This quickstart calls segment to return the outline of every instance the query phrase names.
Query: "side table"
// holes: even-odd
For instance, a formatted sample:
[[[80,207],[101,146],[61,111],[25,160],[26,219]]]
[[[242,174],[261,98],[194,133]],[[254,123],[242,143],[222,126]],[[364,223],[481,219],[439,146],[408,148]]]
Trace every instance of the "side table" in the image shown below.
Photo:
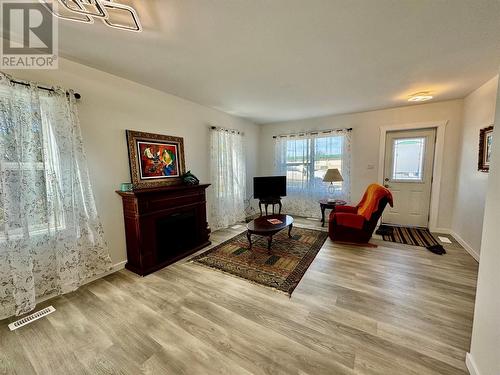
[[[340,200],[330,201],[326,199],[324,199],[319,201],[321,210],[322,220],[321,218],[322,227],[324,226],[325,222],[325,210],[328,209],[335,211],[335,207],[338,206],[346,205],[347,201]]]

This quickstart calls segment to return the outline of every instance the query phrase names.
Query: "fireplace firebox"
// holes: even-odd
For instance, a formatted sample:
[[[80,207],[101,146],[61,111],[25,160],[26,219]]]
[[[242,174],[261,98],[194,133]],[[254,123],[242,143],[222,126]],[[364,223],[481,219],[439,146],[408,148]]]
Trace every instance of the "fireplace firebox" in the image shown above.
[[[209,238],[210,232],[206,217],[206,196],[205,191],[209,184],[202,184],[194,186],[170,186],[142,189],[138,189],[128,192],[116,191],[122,198],[125,226],[128,259],[126,268],[142,276],[146,275],[164,267],[210,244]]]

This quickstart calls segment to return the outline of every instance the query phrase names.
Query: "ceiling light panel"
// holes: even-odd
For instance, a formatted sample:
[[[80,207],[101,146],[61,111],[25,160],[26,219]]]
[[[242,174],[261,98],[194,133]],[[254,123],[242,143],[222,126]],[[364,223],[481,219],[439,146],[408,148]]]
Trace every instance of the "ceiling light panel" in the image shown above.
[[[433,94],[432,96],[430,92],[418,92],[420,93],[416,93],[410,96],[408,99],[409,102],[420,102],[427,101],[433,99]]]

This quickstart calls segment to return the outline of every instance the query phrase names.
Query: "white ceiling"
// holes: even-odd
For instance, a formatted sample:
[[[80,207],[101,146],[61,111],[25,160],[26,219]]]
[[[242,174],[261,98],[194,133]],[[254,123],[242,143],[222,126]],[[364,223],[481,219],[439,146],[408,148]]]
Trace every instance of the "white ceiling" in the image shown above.
[[[407,97],[412,93],[431,90],[437,100],[461,98],[495,75],[500,65],[500,0],[120,0],[136,6],[145,29],[143,33],[133,33],[111,29],[100,23],[90,25],[60,21],[60,54],[73,60],[193,101],[262,123],[407,105]]]

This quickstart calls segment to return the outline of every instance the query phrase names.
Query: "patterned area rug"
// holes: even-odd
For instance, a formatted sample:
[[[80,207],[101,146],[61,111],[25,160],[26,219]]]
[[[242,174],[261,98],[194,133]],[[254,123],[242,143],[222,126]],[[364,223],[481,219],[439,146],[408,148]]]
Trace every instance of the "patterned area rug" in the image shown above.
[[[272,241],[271,254],[267,254],[267,238],[255,235],[252,236],[253,247],[250,251],[246,235],[246,231],[217,246],[195,257],[192,261],[248,280],[286,293],[291,295],[328,236],[326,232],[319,231],[303,228],[293,227],[292,232],[292,238],[288,237],[287,230],[283,230],[274,236]]]
[[[376,233],[382,235],[383,240],[393,242],[417,246],[424,247],[433,252],[441,255],[447,253],[444,249],[433,236],[427,228],[407,227],[402,227],[385,225],[381,225]]]

